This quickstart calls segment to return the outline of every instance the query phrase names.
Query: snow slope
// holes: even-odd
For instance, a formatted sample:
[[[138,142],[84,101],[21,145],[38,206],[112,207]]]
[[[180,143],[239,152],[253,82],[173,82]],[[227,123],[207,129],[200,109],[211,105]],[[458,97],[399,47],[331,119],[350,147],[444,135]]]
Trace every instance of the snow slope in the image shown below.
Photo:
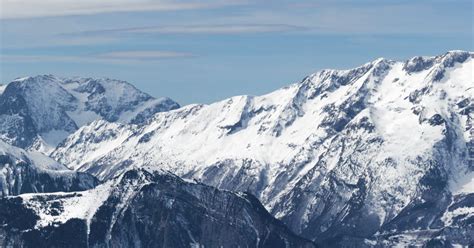
[[[90,172],[102,179],[108,179],[132,166],[153,166],[224,189],[250,191],[258,197],[272,214],[284,221],[296,232],[314,240],[327,241],[339,235],[369,236],[396,221],[404,222],[403,229],[430,228],[430,218],[447,206],[457,188],[464,188],[465,176],[474,170],[468,159],[469,133],[472,127],[473,69],[473,52],[452,51],[435,57],[415,57],[407,61],[376,60],[351,70],[324,70],[306,77],[303,81],[262,96],[237,96],[209,105],[191,105],[167,112],[158,113],[145,125],[124,125],[118,128],[106,123],[92,123],[73,134],[52,153],[52,157],[72,168]],[[424,202],[438,202],[432,213],[428,214],[413,225],[398,219],[408,208],[414,208]]]
[[[32,151],[26,151],[20,148],[12,146],[0,140],[0,156],[8,156],[14,160],[18,162],[19,161],[29,161],[40,169],[47,170],[68,170],[68,169],[54,160],[40,153]]]

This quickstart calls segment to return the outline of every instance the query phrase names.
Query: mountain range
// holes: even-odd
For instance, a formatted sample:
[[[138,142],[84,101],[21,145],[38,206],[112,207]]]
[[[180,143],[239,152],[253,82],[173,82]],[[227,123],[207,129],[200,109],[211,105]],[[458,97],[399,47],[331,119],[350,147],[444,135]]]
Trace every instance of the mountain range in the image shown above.
[[[194,245],[264,247],[376,247],[417,245],[437,247],[474,245],[474,141],[473,136],[474,52],[451,51],[435,57],[414,57],[405,61],[378,59],[350,70],[323,70],[308,76],[299,82],[262,96],[238,96],[210,104],[194,104],[181,107],[169,98],[156,99],[122,81],[107,79],[74,78],[66,79],[48,75],[18,79],[0,88],[0,151],[4,154],[0,163],[11,171],[22,166],[35,169],[21,177],[31,178],[24,190],[12,187],[18,180],[2,179],[2,210],[0,242],[6,245],[29,245],[36,241],[60,247],[64,238],[73,235],[77,247],[106,247],[120,244],[131,247],[190,247]],[[56,183],[44,190],[32,175],[47,169],[46,175],[65,174],[57,180],[75,179],[75,184]],[[17,209],[17,215],[26,216],[20,229],[9,216]],[[81,205],[79,212],[70,210],[72,204]],[[70,225],[83,229],[69,233]],[[199,209],[201,216],[186,210]],[[106,234],[93,228],[98,225]],[[101,199],[91,204],[90,198]]]

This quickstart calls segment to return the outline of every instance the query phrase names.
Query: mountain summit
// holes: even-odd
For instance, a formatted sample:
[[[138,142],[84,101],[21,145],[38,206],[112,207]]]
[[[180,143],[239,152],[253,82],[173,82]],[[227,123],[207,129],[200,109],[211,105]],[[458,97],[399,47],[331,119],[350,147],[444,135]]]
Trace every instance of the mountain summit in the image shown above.
[[[103,119],[108,121],[128,123],[140,123],[155,113],[175,109],[180,105],[168,98],[156,99],[147,94],[140,91],[130,84],[124,81],[115,80],[104,78],[97,79],[89,78],[61,78],[50,75],[39,75],[41,76],[19,78],[5,86],[1,86],[0,103],[0,139],[18,147],[47,152],[54,148],[65,138],[80,127],[94,120]]]

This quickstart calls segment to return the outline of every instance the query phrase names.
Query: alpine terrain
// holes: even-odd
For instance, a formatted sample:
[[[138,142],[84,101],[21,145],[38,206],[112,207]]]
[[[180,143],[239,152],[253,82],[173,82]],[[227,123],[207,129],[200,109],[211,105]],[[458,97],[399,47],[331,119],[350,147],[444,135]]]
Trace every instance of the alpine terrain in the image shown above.
[[[69,169],[50,158],[38,152],[29,152],[17,147],[14,147],[0,140],[0,196],[16,195],[24,193],[52,192],[63,191],[78,191],[90,189],[96,186],[99,182],[95,177],[87,173],[74,171]]]
[[[0,244],[5,247],[165,247],[316,247],[311,241],[298,237],[280,222],[272,217],[259,202],[256,198],[248,194],[219,191],[212,187],[188,182],[166,172],[154,173],[141,169],[129,171],[91,190],[71,193],[27,194],[0,201],[0,222],[3,226],[0,230]]]
[[[102,119],[113,122],[140,123],[157,112],[170,110],[180,107],[177,103],[168,98],[155,99],[149,95],[138,90],[127,82],[109,79],[75,78],[60,78],[50,75],[19,78],[5,86],[0,86],[0,135],[1,139],[13,145],[32,150],[47,152],[52,149],[68,135],[83,125],[98,119]]]
[[[214,247],[218,246],[233,247],[356,247],[423,246],[433,247],[474,246],[474,75],[474,52],[451,51],[435,57],[415,57],[405,61],[394,61],[381,58],[350,70],[323,70],[308,76],[299,82],[262,96],[238,96],[208,105],[196,104],[181,107],[169,98],[157,100],[124,82],[107,79],[62,79],[52,76],[41,76],[18,79],[0,89],[0,149],[4,149],[2,178],[12,178],[3,172],[29,168],[67,171],[67,178],[87,177],[62,188],[41,189],[42,181],[28,180],[29,189],[18,190],[15,180],[3,179],[1,186],[5,196],[0,201],[0,244],[30,247],[37,242],[58,248],[72,240],[77,247]]]

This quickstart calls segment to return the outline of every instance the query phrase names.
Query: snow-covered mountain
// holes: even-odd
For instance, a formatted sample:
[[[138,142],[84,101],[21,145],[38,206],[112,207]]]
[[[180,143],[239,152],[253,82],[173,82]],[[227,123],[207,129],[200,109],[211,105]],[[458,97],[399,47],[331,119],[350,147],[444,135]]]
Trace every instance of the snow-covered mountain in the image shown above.
[[[80,128],[51,153],[52,157],[70,168],[91,173],[102,179],[109,179],[131,167],[144,166],[167,170],[186,178],[191,178],[222,189],[250,192],[258,197],[269,211],[297,233],[323,244],[354,242],[366,245],[380,244],[412,238],[411,243],[440,242],[467,244],[474,242],[465,232],[472,232],[474,180],[474,166],[468,150],[472,147],[473,98],[474,92],[473,69],[473,52],[452,51],[436,57],[415,57],[406,61],[379,59],[351,70],[324,70],[306,77],[303,81],[262,96],[239,96],[209,105],[190,105],[171,111],[158,113],[142,125],[111,123],[104,120],[95,121]],[[448,230],[454,234],[448,235],[442,234]],[[461,225],[452,224],[464,219]]]
[[[100,182],[94,177],[88,173],[72,171],[48,157],[38,152],[29,152],[17,147],[12,146],[0,140],[0,198],[6,196],[27,193],[47,192],[70,191],[77,191],[90,189],[96,186]]]
[[[132,123],[139,124],[157,112],[170,110],[180,107],[177,103],[167,98],[156,99],[147,94],[140,91],[127,82],[109,79],[75,78],[61,78],[50,75],[40,75],[42,76],[20,78],[0,88],[0,138],[6,142],[19,147],[45,152],[45,153],[54,148],[66,137],[80,127],[94,120],[103,119],[111,122]]]
[[[6,247],[219,247],[316,247],[313,243],[297,236],[281,223],[270,215],[254,196],[243,193],[232,193],[201,184],[187,182],[166,172],[154,173],[141,169],[135,169],[127,172],[89,191],[71,193],[25,194],[20,196],[0,199],[0,246]]]

